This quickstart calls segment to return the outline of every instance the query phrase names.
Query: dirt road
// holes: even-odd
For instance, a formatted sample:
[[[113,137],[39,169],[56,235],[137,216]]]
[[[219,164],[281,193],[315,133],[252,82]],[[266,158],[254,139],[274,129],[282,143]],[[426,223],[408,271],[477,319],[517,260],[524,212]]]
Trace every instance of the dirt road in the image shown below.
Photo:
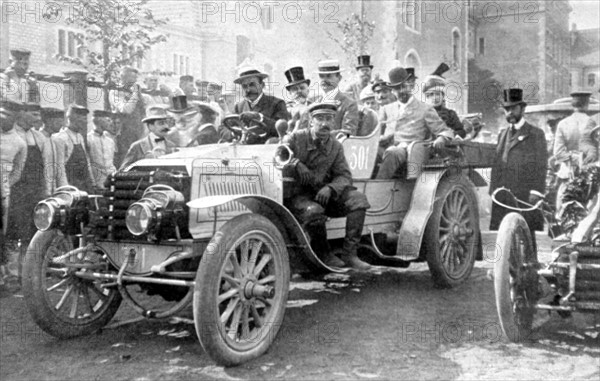
[[[576,314],[567,320],[555,316],[538,315],[539,328],[530,344],[510,344],[502,337],[495,311],[493,284],[489,271],[493,266],[490,261],[478,262],[469,282],[452,290],[434,289],[426,264],[418,264],[406,269],[378,269],[367,273],[311,279],[294,277],[287,311],[281,331],[270,351],[259,359],[239,367],[224,369],[215,365],[203,351],[196,338],[191,319],[191,310],[187,310],[178,321],[142,322],[104,330],[95,335],[66,341],[57,340],[40,331],[31,320],[21,295],[2,295],[0,302],[0,380],[92,380],[97,379],[160,380],[215,379],[228,380],[287,379],[335,380],[422,379],[491,380],[520,379],[568,380],[572,379],[591,380],[600,378],[600,317]],[[131,310],[123,306],[113,322],[135,317]],[[493,244],[496,235],[484,233],[484,243]],[[547,253],[549,242],[543,241],[540,246]]]

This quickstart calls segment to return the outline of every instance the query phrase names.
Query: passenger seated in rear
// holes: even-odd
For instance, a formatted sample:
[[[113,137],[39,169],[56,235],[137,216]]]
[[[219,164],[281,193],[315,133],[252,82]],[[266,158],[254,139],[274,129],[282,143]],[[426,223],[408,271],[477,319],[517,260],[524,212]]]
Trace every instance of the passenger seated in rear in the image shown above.
[[[380,140],[380,146],[384,149],[383,160],[376,179],[385,179],[398,178],[406,169],[408,157],[407,147],[411,142],[433,140],[433,146],[437,149],[444,147],[446,143],[454,137],[454,132],[446,126],[433,107],[420,101],[413,96],[414,83],[404,68],[398,67],[390,70],[387,86],[391,88],[398,101],[384,106],[381,112],[381,128],[386,131]]]
[[[298,130],[287,136],[284,140],[295,155],[286,169],[291,171],[300,184],[297,194],[290,200],[290,209],[311,237],[311,245],[317,254],[326,265],[336,267],[349,266],[361,270],[368,269],[369,265],[361,261],[357,256],[357,251],[367,210],[370,206],[365,195],[352,186],[352,176],[340,142],[330,135],[334,127],[337,105],[330,103],[313,103],[307,110],[310,115],[310,129]],[[328,217],[347,217],[346,226],[346,233],[343,244],[343,251],[340,258],[333,255],[328,243],[325,222]]]

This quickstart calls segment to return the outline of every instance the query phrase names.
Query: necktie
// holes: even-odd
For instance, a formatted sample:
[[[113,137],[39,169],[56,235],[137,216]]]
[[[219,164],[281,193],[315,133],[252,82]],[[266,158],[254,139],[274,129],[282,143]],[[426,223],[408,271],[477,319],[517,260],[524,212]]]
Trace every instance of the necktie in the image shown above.
[[[165,138],[161,137],[157,138],[156,138],[153,140],[157,143],[163,141],[165,141]]]

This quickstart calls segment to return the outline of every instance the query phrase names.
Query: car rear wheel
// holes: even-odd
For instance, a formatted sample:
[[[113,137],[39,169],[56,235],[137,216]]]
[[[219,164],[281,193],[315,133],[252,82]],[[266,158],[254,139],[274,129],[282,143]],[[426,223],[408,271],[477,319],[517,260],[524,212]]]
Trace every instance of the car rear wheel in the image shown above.
[[[256,358],[267,351],[279,331],[284,315],[287,300],[290,276],[289,260],[286,244],[277,227],[265,217],[255,214],[246,214],[237,217],[225,224],[215,235],[204,252],[198,271],[195,284],[193,303],[196,332],[203,347],[209,356],[219,364],[227,366],[234,366]]]
[[[103,284],[108,281],[85,279],[78,277],[74,272],[81,271],[104,271],[110,266],[101,253],[89,251],[66,258],[58,258],[73,249],[71,239],[56,230],[43,232],[38,231],[30,243],[26,253],[23,269],[22,286],[25,300],[34,321],[46,332],[56,337],[67,338],[90,334],[105,326],[117,312],[122,299],[116,288],[102,288]]]

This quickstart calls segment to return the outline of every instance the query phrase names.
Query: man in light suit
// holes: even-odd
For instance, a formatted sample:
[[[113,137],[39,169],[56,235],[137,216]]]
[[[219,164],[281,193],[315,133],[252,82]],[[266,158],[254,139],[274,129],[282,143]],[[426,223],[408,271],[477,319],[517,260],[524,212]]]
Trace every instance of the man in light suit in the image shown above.
[[[413,96],[414,90],[414,81],[411,80],[412,76],[403,68],[395,67],[389,73],[389,82],[387,83],[398,100],[383,107],[380,116],[381,129],[386,131],[381,137],[380,144],[385,150],[383,154],[383,160],[376,179],[388,179],[398,177],[406,168],[408,156],[407,148],[409,144],[415,141],[422,141],[433,140],[434,149],[439,149],[445,146],[446,142],[453,138],[454,134],[452,130],[446,126],[433,107],[420,101]]]
[[[335,118],[335,125],[333,130],[339,130],[349,135],[356,135],[358,128],[358,107],[357,102],[346,95],[339,89],[339,84],[342,78],[340,67],[338,60],[324,60],[319,62],[318,67],[318,72],[320,80],[320,86],[324,94],[316,98],[314,103],[326,103],[330,102],[335,104],[337,108],[337,112]],[[309,128],[310,115],[306,110],[301,117],[297,129],[303,129]]]

